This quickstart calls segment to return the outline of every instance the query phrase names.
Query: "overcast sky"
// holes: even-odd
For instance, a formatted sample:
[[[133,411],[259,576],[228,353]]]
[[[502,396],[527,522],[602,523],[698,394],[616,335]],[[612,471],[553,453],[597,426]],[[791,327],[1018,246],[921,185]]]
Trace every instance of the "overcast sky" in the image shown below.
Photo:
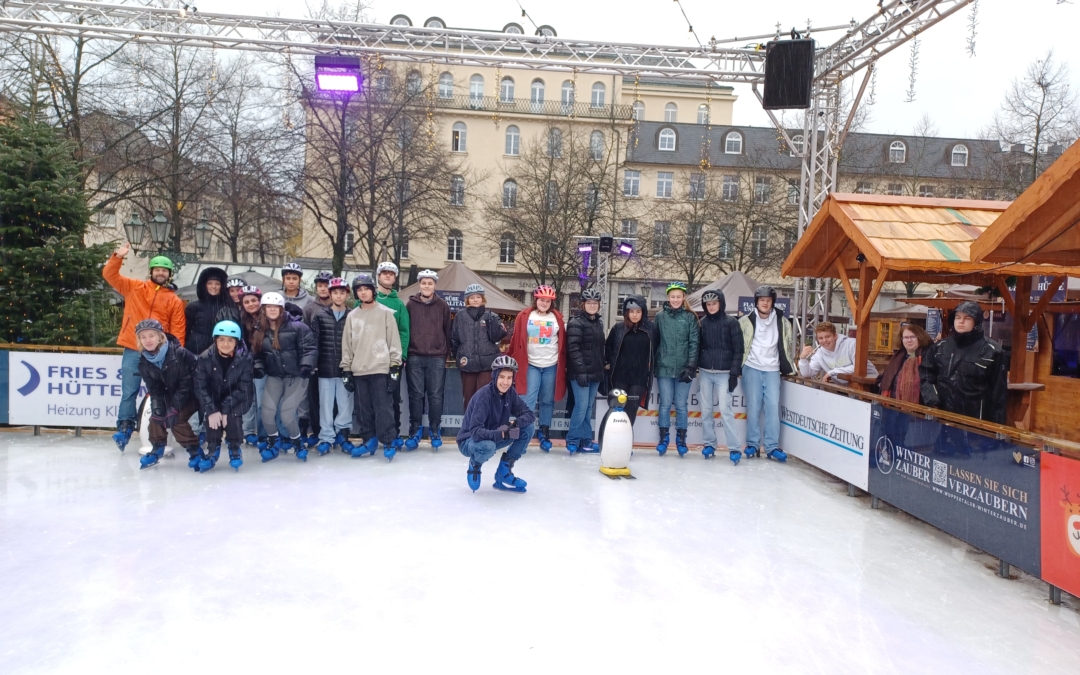
[[[1022,74],[1027,65],[1053,48],[1056,59],[1071,65],[1073,86],[1080,86],[1080,41],[1074,32],[1080,23],[1080,4],[1057,4],[1057,0],[979,0],[975,58],[966,53],[969,7],[922,34],[915,101],[906,104],[909,50],[903,46],[879,61],[875,105],[871,107],[867,130],[883,133],[907,133],[925,113],[933,119],[940,135],[964,137],[976,134],[989,123],[1011,81]],[[551,24],[561,37],[666,44],[694,44],[677,4],[671,0],[628,0],[624,2],[567,0],[520,0],[536,24]],[[710,0],[683,0],[683,6],[702,40],[770,33],[780,21],[786,34],[792,26],[804,29],[808,20],[821,27],[865,20],[877,10],[877,0],[831,0],[822,3],[803,0],[753,0],[739,3]],[[442,17],[448,26],[498,30],[511,20],[530,28],[515,0],[482,0],[449,4],[442,0],[372,0],[370,19],[386,23],[395,14],[406,13],[417,26],[433,14]],[[198,0],[202,11],[303,16],[306,11],[302,0]],[[736,86],[735,124],[770,125],[749,87]],[[836,32],[819,35],[819,43],[829,44],[840,37]]]

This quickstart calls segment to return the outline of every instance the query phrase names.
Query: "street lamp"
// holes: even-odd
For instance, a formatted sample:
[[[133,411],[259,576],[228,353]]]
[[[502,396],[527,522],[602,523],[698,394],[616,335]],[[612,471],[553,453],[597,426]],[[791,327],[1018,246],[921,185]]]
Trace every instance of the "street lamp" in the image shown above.
[[[146,225],[141,219],[137,211],[133,210],[130,219],[124,224],[124,228],[127,239],[131,246],[136,251],[140,251],[146,232]]]
[[[124,224],[125,233],[131,246],[142,257],[149,257],[163,255],[170,257],[177,271],[186,263],[199,261],[206,253],[212,240],[212,229],[205,218],[194,228],[196,253],[187,253],[172,249],[170,242],[171,226],[162,209],[157,209],[153,218],[147,223],[143,222],[137,212],[133,211],[130,220]],[[140,250],[148,229],[153,245],[147,250]]]
[[[197,254],[201,257],[205,255],[209,249],[212,237],[212,229],[205,218],[202,218],[194,230],[195,243]]]
[[[157,209],[155,215],[150,221],[149,225],[151,237],[155,244],[160,248],[164,247],[169,238],[171,228],[168,220],[164,214],[163,209]]]

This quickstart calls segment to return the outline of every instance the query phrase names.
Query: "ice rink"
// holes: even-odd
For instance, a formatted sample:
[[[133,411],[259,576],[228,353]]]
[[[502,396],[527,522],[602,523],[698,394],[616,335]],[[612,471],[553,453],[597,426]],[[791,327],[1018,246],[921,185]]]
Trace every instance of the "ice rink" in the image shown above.
[[[120,454],[106,435],[2,433],[0,442],[0,673],[305,673],[370,672],[929,673],[1080,673],[1080,603],[1066,594],[1063,606],[1048,605],[1045,584],[1025,575],[1006,581],[995,576],[997,561],[892,508],[871,510],[869,497],[849,498],[845,485],[794,459],[785,466],[761,459],[741,463],[638,451],[631,466],[638,480],[611,480],[598,473],[599,458],[531,448],[514,471],[530,484],[525,495],[493,491],[494,462],[486,463],[482,490],[473,495],[465,483],[466,461],[449,441],[437,455],[425,445],[388,463],[381,457],[314,456],[304,465],[290,455],[264,465],[249,447],[239,474],[222,462],[208,475],[194,474],[182,456],[140,473],[137,451]]]

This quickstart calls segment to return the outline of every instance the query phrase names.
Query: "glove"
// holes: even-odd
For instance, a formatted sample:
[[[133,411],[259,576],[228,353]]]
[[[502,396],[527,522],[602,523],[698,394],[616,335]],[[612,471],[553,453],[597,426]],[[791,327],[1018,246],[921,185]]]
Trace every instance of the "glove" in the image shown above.
[[[738,383],[738,376],[733,373],[729,373],[728,390],[729,394],[733,393],[737,387]]]
[[[391,366],[389,372],[390,379],[395,382],[399,380],[402,369],[402,365],[398,365],[394,366]]]
[[[264,366],[262,362],[257,361],[253,363],[253,375],[254,379],[263,379],[266,375]]]
[[[693,369],[689,367],[685,367],[679,374],[677,378],[680,383],[691,383],[694,376]]]
[[[500,425],[496,430],[499,434],[500,439],[503,440],[510,438],[510,427],[507,425]],[[514,429],[519,433],[521,431]]]
[[[215,430],[224,427],[223,416],[220,412],[215,412],[210,414],[207,418],[207,423],[210,429],[214,429]]]
[[[174,408],[170,408],[167,413],[164,419],[163,426],[166,430],[174,428],[178,421],[179,415],[179,411]]]
[[[508,437],[514,440],[520,439],[521,429],[516,427],[510,427],[507,433]]]
[[[576,379],[578,386],[583,387],[589,387],[589,380],[588,376],[583,374],[584,375],[578,375]]]
[[[351,393],[355,393],[355,385],[353,382],[353,375],[350,373],[343,373],[341,378],[344,386],[347,392]]]
[[[300,369],[300,378],[306,380],[310,379],[313,373],[313,369],[311,366],[303,365]]]

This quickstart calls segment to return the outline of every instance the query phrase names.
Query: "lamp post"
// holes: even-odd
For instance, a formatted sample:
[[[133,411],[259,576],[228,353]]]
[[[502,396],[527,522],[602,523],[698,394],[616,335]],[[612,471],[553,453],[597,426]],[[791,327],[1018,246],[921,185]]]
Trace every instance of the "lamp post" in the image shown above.
[[[200,261],[208,250],[212,239],[212,229],[204,217],[195,228],[195,254],[170,249],[171,224],[165,215],[163,209],[157,209],[153,218],[146,222],[142,221],[137,211],[133,211],[131,217],[124,225],[125,234],[133,249],[142,257],[152,257],[158,255],[169,256],[177,270],[187,263]],[[149,249],[142,249],[148,231],[153,244]]]

